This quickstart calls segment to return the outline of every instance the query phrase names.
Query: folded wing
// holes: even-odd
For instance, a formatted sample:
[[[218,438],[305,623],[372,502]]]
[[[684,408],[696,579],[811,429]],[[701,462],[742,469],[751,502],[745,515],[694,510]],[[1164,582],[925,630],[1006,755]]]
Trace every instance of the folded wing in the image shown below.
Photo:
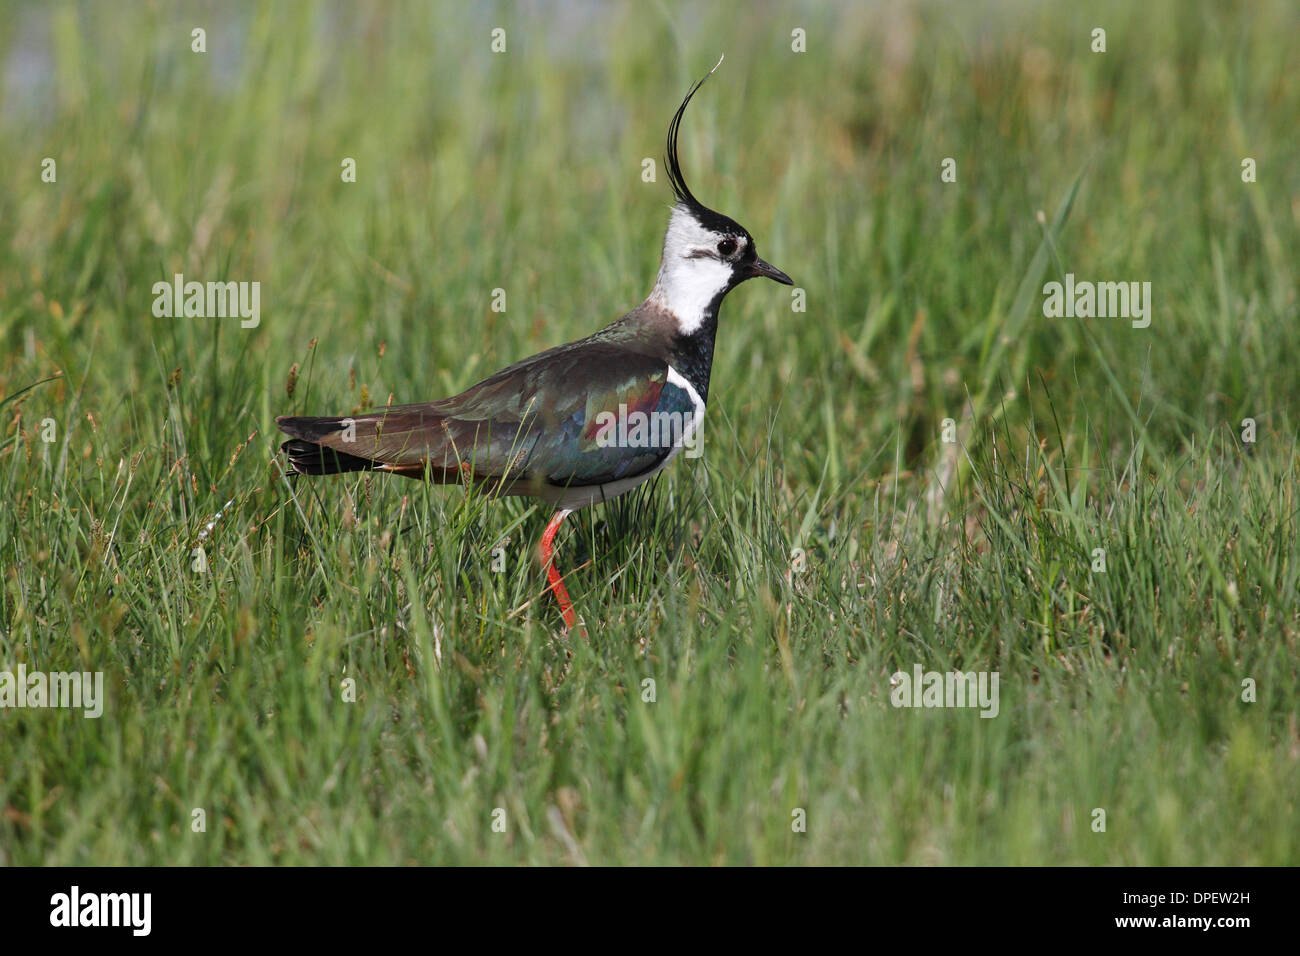
[[[282,417],[276,420],[281,430],[296,439],[283,444],[295,469],[308,475],[359,470],[381,470],[444,482],[466,478],[511,493],[535,493],[540,485],[565,487],[600,484],[641,474],[658,466],[681,438],[680,429],[650,427],[638,430],[637,424],[690,420],[695,410],[690,394],[668,380],[669,366],[659,359],[609,344],[588,342],[559,347],[508,367],[454,397],[442,401],[395,406],[349,417]]]

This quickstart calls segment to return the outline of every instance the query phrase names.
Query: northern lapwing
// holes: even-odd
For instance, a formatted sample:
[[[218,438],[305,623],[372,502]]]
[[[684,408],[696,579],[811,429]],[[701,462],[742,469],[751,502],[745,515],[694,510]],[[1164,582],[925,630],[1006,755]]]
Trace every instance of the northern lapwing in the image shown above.
[[[707,400],[720,305],[728,292],[746,280],[761,276],[792,286],[791,278],[759,257],[751,234],[734,220],[702,205],[686,185],[678,155],[678,134],[684,111],[711,71],[691,88],[669,124],[665,168],[675,195],[655,285],[644,302],[618,320],[591,335],[515,363],[453,397],[438,401],[392,406],[357,416],[279,417],[276,424],[292,438],[281,445],[295,473],[310,475],[363,471],[386,472],[443,483],[467,481],[496,494],[536,496],[556,508],[540,540],[540,558],[568,629],[577,624],[572,602],[554,560],[554,538],[562,522],[574,510],[618,496],[653,477],[698,436]]]

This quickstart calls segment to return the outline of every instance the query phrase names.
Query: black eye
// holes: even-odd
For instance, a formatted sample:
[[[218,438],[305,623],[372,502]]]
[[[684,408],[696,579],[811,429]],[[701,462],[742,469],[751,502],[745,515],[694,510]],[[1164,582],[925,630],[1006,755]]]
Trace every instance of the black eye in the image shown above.
[[[722,256],[727,257],[731,256],[736,250],[737,244],[735,240],[731,238],[725,238],[718,243],[717,250]]]

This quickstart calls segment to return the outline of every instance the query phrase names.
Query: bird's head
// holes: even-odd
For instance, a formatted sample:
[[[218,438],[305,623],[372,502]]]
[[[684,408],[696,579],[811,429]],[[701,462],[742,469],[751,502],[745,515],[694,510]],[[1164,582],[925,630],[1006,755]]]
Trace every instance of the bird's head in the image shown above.
[[[678,133],[685,109],[698,89],[713,71],[692,86],[669,125],[665,165],[676,201],[671,213],[663,250],[661,268],[654,296],[677,317],[683,332],[688,333],[701,322],[706,309],[716,308],[722,297],[734,287],[751,278],[766,277],[787,285],[794,285],[790,277],[758,256],[753,236],[734,220],[705,206],[697,200],[686,184],[678,157]]]

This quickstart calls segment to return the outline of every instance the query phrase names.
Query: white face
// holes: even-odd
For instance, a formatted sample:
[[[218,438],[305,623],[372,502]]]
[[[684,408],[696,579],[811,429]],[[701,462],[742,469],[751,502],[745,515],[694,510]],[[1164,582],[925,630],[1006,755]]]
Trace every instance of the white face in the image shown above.
[[[702,324],[705,310],[711,301],[731,283],[734,262],[745,254],[746,239],[713,232],[703,227],[685,210],[675,206],[671,215],[664,245],[661,268],[650,299],[676,316],[681,334],[689,335]],[[728,238],[734,241],[735,249],[719,251],[719,244]]]

